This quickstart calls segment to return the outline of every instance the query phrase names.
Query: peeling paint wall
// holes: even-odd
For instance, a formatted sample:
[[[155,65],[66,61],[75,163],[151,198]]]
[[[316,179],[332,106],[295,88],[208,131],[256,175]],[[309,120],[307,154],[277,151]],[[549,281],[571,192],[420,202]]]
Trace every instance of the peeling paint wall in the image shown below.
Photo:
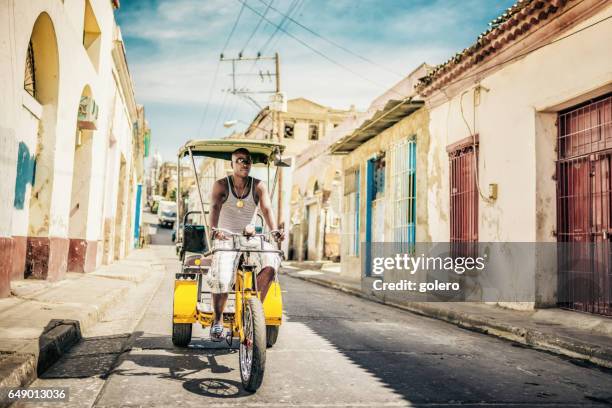
[[[99,55],[83,46],[84,1],[62,2],[53,0],[0,2],[0,33],[4,40],[0,42],[0,122],[0,169],[3,176],[0,182],[0,193],[5,199],[0,207],[0,236],[11,236],[24,242],[27,236],[54,240],[59,243],[50,247],[62,251],[67,245],[58,242],[72,238],[84,239],[91,243],[102,242],[106,205],[105,195],[110,195],[109,201],[115,200],[109,211],[112,215],[116,206],[116,189],[107,189],[107,177],[110,185],[116,182],[117,168],[108,169],[108,151],[113,149],[109,136],[112,130],[114,145],[119,146],[111,154],[123,153],[132,168],[133,121],[133,99],[130,79],[126,80],[127,69],[124,63],[117,63],[112,54],[116,41],[122,40],[115,22],[112,4],[104,0],[90,0],[91,9],[101,29],[100,37],[96,41]],[[79,101],[86,86],[99,107],[97,128],[80,148],[89,152],[86,156],[75,155],[75,142]],[[36,77],[35,96],[30,95],[23,87],[29,41],[33,44]],[[104,251],[92,249],[100,261]],[[57,260],[58,268],[64,265],[61,256]],[[120,70],[123,76],[121,81],[117,80]]]
[[[561,34],[566,37],[571,31],[577,33],[507,64],[492,74],[458,83],[442,92],[435,93],[429,98],[431,143],[428,155],[428,221],[432,241],[449,241],[449,162],[446,147],[473,134],[479,135],[479,186],[485,198],[479,199],[479,242],[554,242],[556,221],[555,169],[557,129],[555,123],[557,111],[610,91],[612,87],[612,63],[607,45],[601,38],[612,38],[612,24],[599,24],[582,31],[578,30],[612,15],[612,5]],[[542,306],[555,305],[556,267],[546,260],[538,260],[523,276],[534,283],[536,304]],[[493,201],[487,200],[489,184],[498,184],[498,198]],[[534,304],[503,304],[515,308],[531,308]]]
[[[365,242],[366,236],[366,167],[367,161],[381,152],[388,152],[392,146],[400,141],[413,137],[416,139],[417,156],[416,181],[416,221],[416,242],[428,242],[432,240],[429,223],[428,188],[431,182],[427,164],[427,154],[430,149],[429,116],[427,109],[421,108],[363,144],[343,158],[343,171],[358,166],[360,169],[360,242]],[[393,242],[394,212],[393,205],[386,205],[385,208],[383,233],[385,241]],[[356,257],[344,257],[342,261],[342,273],[350,276],[359,277],[361,268],[358,259],[350,259]],[[387,154],[385,185],[385,200],[392,200],[392,189],[390,171],[393,165],[391,155]]]
[[[14,208],[21,210],[24,208],[24,204],[26,200],[26,195],[28,191],[28,185],[32,185],[34,182],[35,167],[36,161],[34,156],[30,154],[30,152],[26,144],[22,142],[19,143],[17,158],[17,165],[15,183]]]

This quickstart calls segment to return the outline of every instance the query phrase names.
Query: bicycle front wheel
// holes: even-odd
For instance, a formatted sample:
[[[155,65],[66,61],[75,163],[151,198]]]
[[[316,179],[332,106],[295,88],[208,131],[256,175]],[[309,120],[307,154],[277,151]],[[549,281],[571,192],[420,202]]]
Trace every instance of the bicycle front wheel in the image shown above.
[[[245,303],[242,320],[244,335],[244,339],[240,344],[239,353],[241,378],[244,389],[250,392],[255,392],[261,386],[263,379],[265,367],[266,353],[266,330],[264,310],[261,301],[256,297],[251,297]]]

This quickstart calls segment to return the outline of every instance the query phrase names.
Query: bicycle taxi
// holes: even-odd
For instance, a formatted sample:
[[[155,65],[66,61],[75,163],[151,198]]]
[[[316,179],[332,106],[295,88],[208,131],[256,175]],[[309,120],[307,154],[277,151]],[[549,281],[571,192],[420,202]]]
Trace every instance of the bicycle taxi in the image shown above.
[[[257,252],[273,252],[264,248],[263,241],[273,242],[270,235],[277,231],[266,231],[263,218],[259,215],[262,226],[247,226],[243,234],[230,234],[233,242],[233,249],[211,249],[211,231],[207,222],[207,202],[210,198],[202,187],[195,160],[202,157],[230,161],[232,152],[239,148],[249,149],[254,165],[267,167],[268,190],[273,192],[278,178],[278,168],[287,166],[280,157],[285,146],[273,142],[238,139],[188,141],[178,152],[177,213],[176,227],[177,251],[181,260],[181,271],[176,274],[174,287],[172,343],[180,347],[187,347],[191,340],[193,324],[199,324],[204,328],[211,326],[213,322],[212,294],[204,278],[209,272],[213,253],[220,250],[239,251],[241,259],[237,266],[233,288],[230,292],[223,317],[223,323],[227,333],[227,343],[231,346],[233,338],[239,339],[239,361],[242,384],[247,391],[256,392],[263,379],[267,347],[272,347],[276,342],[282,320],[282,299],[280,286],[276,277],[272,283],[263,304],[257,285],[255,263],[251,262],[251,256]],[[192,168],[199,204],[198,208],[185,211],[185,201],[182,189],[182,165],[185,160],[189,161]],[[243,239],[260,241],[262,245],[241,245]],[[275,176],[270,178],[271,164],[276,167]],[[282,256],[283,251],[273,250]],[[215,182],[209,178],[208,183]]]

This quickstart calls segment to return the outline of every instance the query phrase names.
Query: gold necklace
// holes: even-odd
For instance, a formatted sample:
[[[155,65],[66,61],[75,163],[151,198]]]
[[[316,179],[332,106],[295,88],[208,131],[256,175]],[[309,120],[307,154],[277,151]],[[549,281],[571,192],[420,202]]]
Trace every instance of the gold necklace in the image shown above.
[[[244,206],[244,202],[243,200],[246,196],[248,193],[248,188],[250,183],[250,179],[248,184],[244,186],[242,191],[237,198],[236,205],[238,208],[242,208]],[[237,187],[235,183],[235,181],[232,176],[232,180],[234,181],[234,187],[237,193],[238,193]]]

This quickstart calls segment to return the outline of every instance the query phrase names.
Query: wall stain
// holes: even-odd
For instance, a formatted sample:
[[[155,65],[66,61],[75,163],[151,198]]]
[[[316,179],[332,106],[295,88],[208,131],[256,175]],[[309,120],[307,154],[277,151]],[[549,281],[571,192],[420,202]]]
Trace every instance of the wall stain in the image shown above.
[[[27,184],[34,185],[36,166],[36,159],[34,155],[30,155],[29,149],[25,143],[21,142],[19,144],[17,166],[15,185],[14,208],[19,209],[24,209],[25,196],[27,187]]]

